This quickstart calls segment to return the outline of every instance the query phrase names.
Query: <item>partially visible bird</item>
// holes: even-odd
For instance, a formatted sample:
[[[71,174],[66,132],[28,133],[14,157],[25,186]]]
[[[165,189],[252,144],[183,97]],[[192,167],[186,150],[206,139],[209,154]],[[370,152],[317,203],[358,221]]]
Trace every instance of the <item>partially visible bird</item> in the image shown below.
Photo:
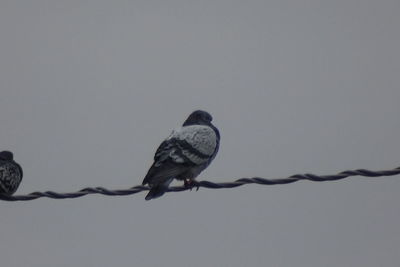
[[[9,151],[2,151],[0,154],[0,195],[4,195],[11,196],[18,188],[23,176],[23,172],[21,166],[13,160],[13,153]]]
[[[148,200],[162,196],[166,191],[170,183],[175,179],[184,181],[185,186],[193,187],[194,180],[211,162],[215,157],[219,148],[220,135],[218,129],[211,123],[212,119],[211,115],[205,111],[197,110],[190,114],[183,124],[181,128],[173,131],[168,138],[164,140],[158,148],[155,154],[153,163],[143,181],[143,185],[149,184],[150,190],[145,199]]]

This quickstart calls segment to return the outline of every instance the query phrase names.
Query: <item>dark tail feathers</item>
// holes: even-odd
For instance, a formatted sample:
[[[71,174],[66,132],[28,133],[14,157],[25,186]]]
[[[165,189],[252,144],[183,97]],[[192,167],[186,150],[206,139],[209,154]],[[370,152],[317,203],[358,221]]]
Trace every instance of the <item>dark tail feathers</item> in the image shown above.
[[[164,186],[162,183],[161,185],[159,185],[152,187],[147,195],[146,194],[145,200],[149,200],[155,198],[161,197],[166,191],[168,188],[168,186]]]
[[[168,188],[170,183],[172,182],[173,178],[171,178],[166,181],[160,184],[151,186],[151,188],[148,194],[146,195],[145,200],[148,200],[160,197],[166,192]]]

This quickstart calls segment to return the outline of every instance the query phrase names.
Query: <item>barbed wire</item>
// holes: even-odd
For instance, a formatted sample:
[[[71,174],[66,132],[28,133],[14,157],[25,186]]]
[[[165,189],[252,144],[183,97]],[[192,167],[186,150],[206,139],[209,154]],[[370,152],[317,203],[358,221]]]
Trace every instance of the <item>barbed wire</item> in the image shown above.
[[[319,176],[314,174],[296,174],[286,178],[270,179],[257,177],[249,178],[241,178],[231,182],[216,183],[208,181],[204,181],[194,182],[193,187],[179,186],[170,187],[166,192],[177,192],[190,190],[194,187],[198,188],[201,187],[212,189],[233,188],[248,184],[272,185],[287,184],[303,180],[315,181],[316,182],[333,181],[343,179],[352,176],[377,177],[386,176],[391,176],[400,174],[400,167],[389,170],[373,171],[364,169],[350,170],[345,171],[332,175],[323,175]],[[76,198],[91,194],[100,194],[110,196],[123,196],[130,195],[149,190],[148,186],[139,185],[127,189],[111,190],[101,187],[90,187],[84,188],[76,192],[66,193],[59,193],[51,191],[39,192],[35,192],[25,195],[4,196],[0,195],[0,200],[9,201],[28,201],[44,197],[54,199],[59,199]]]

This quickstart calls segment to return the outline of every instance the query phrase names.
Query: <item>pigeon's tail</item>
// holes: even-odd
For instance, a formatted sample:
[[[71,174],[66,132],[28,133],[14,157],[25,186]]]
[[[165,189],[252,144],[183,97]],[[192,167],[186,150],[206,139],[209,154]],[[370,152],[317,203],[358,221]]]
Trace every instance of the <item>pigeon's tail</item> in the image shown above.
[[[145,200],[148,200],[160,197],[166,192],[170,183],[172,182],[173,178],[170,178],[164,182],[156,185],[151,186],[151,188],[148,194],[146,195]]]

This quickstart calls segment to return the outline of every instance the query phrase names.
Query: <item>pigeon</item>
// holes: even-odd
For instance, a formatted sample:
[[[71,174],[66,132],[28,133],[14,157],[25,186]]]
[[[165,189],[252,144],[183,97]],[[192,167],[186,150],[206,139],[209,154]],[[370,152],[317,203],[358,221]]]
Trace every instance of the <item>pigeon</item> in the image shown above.
[[[2,151],[0,154],[0,195],[11,196],[18,188],[23,176],[23,172],[21,166],[13,160],[13,153],[9,151]]]
[[[220,137],[218,129],[211,123],[212,119],[211,115],[205,111],[198,110],[191,113],[180,128],[173,131],[168,138],[164,140],[158,148],[155,154],[153,163],[143,181],[142,185],[149,184],[150,190],[145,199],[148,200],[162,196],[166,191],[170,183],[175,179],[184,181],[184,185],[190,188],[194,186],[196,177],[210,164],[215,157],[219,149]]]

